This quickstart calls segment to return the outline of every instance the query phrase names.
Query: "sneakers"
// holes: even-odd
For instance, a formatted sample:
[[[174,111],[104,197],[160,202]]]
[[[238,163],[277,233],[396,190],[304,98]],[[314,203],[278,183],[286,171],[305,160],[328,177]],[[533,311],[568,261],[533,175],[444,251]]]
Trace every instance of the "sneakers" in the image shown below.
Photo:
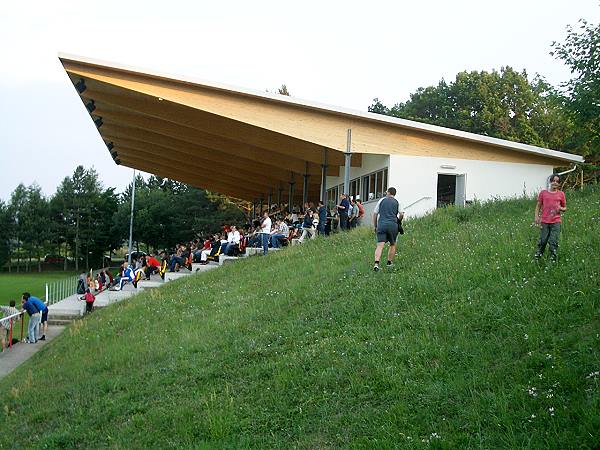
[[[380,271],[380,267],[379,264],[375,264],[373,268],[374,273],[375,272],[379,272]]]
[[[391,261],[387,261],[386,267],[389,268],[393,267],[393,262]]]
[[[46,340],[45,334],[44,336],[43,334],[39,340],[44,341]]]

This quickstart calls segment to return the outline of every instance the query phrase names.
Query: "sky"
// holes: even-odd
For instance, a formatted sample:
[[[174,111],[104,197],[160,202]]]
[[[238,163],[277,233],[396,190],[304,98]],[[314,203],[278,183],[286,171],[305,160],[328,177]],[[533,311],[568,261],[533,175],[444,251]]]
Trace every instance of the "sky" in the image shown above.
[[[57,57],[61,52],[251,89],[274,91],[285,83],[293,97],[365,112],[376,96],[387,106],[405,100],[420,87],[435,85],[443,78],[451,82],[460,71],[489,71],[507,66],[526,71],[531,77],[537,73],[556,86],[572,77],[567,68],[549,54],[552,42],[565,40],[567,24],[575,25],[581,17],[598,24],[600,17],[600,0],[487,0],[353,1],[210,1],[112,1],[21,0],[0,2],[0,201],[7,201],[19,183],[40,185],[45,195],[51,196],[63,179],[72,174],[77,165],[96,169],[104,186],[122,191],[131,180],[133,170],[115,165]]]

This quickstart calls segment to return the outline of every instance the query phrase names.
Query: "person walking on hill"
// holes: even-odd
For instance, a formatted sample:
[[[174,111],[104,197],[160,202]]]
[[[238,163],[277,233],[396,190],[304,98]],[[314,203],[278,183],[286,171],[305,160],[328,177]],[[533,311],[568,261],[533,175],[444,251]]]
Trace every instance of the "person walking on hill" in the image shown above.
[[[404,218],[404,213],[400,211],[400,207],[399,202],[395,199],[396,191],[395,187],[389,187],[385,196],[378,202],[374,210],[373,217],[373,224],[375,229],[377,242],[374,256],[375,260],[373,270],[376,272],[380,270],[380,261],[383,249],[387,241],[390,244],[387,258],[387,267],[393,266],[393,260],[396,250],[396,243],[398,232],[398,219]]]
[[[540,259],[544,253],[547,244],[549,244],[550,250],[550,259],[556,263],[557,257],[558,242],[561,229],[561,213],[567,210],[565,194],[559,190],[560,175],[552,175],[550,179],[550,190],[542,190],[539,195],[535,210],[534,219],[535,224],[541,227],[535,258]]]

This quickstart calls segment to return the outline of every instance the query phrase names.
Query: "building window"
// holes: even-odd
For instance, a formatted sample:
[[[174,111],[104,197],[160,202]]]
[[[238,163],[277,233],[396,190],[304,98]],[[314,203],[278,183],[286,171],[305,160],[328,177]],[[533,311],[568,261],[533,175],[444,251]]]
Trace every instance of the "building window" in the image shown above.
[[[361,196],[363,202],[377,199],[384,196],[387,189],[388,179],[388,169],[386,168],[379,171],[366,175],[362,177]]]

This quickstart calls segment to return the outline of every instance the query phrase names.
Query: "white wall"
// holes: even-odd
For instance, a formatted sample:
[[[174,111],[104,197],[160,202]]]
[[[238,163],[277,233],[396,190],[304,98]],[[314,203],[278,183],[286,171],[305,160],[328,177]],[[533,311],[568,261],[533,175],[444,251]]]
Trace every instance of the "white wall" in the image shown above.
[[[466,174],[466,199],[483,201],[495,198],[506,198],[536,193],[545,187],[546,178],[552,173],[553,167],[549,165],[543,165],[499,162],[432,157],[423,157],[391,155],[389,163],[389,174],[390,186],[394,186],[398,191],[397,197],[403,207],[424,197],[432,198],[423,200],[406,210],[407,216],[417,216],[422,215],[436,208],[437,200],[437,174]],[[444,168],[440,166],[454,166],[454,168]]]

